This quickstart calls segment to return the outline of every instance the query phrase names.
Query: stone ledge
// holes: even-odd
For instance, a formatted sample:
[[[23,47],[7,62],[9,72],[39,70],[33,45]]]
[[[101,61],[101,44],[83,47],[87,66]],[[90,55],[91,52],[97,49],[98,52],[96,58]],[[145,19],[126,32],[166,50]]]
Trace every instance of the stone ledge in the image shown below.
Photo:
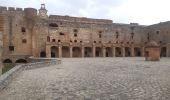
[[[49,66],[54,65],[60,64],[62,62],[59,60],[50,60],[52,61],[47,61],[39,62],[31,63],[19,65],[17,65],[13,68],[4,74],[0,76],[0,91],[6,87],[12,80],[14,78],[18,75],[21,71],[26,70],[38,68],[45,67]]]

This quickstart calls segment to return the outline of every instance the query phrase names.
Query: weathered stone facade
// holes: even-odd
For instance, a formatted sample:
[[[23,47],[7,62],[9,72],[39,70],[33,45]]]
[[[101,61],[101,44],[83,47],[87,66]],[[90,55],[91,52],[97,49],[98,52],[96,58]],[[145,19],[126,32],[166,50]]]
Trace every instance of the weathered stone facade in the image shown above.
[[[125,24],[113,23],[112,20],[96,19],[87,18],[83,17],[76,17],[53,15],[47,15],[47,11],[44,4],[42,4],[39,10],[32,8],[25,8],[24,10],[20,8],[14,8],[10,7],[8,8],[4,7],[0,7],[0,29],[3,33],[3,40],[4,44],[3,49],[3,58],[4,62],[22,62],[31,56],[36,57],[55,57],[59,58],[64,57],[125,57],[144,56],[144,50],[145,46],[148,42],[153,40],[160,44],[161,52],[161,56],[170,56],[169,47],[170,39],[170,22],[166,22],[153,25],[149,26],[138,25],[137,23]]]

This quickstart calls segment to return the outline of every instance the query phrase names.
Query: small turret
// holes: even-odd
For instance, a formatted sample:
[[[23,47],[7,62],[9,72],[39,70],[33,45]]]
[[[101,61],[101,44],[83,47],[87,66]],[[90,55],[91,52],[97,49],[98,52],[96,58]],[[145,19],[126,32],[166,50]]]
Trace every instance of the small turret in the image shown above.
[[[39,17],[43,18],[47,18],[48,17],[46,7],[45,9],[45,4],[41,4],[41,8],[39,10],[39,15],[38,13]]]

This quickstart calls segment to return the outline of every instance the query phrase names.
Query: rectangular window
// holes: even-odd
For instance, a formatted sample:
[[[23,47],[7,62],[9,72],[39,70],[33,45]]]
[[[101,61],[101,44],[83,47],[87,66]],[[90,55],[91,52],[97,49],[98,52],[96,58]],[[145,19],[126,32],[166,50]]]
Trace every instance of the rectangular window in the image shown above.
[[[14,51],[14,46],[9,46],[9,51]]]
[[[58,34],[63,35],[65,34],[61,32]]]
[[[74,33],[74,37],[77,37],[77,35],[78,34]]]
[[[22,39],[22,43],[27,43],[27,40],[26,39]]]
[[[22,27],[21,30],[21,32],[26,32],[26,31],[25,27]]]
[[[52,39],[52,42],[55,42],[55,39]]]

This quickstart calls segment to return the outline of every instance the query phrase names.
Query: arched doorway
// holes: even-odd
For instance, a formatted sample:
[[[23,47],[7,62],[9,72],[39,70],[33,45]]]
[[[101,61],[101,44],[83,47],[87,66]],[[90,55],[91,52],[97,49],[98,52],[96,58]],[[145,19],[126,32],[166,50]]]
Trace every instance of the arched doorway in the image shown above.
[[[87,57],[92,57],[92,48],[90,47],[85,47],[84,50],[84,56]]]
[[[73,47],[73,57],[81,57],[81,48],[79,47]]]
[[[112,48],[110,47],[106,47],[106,57],[112,57],[113,56],[112,53]]]
[[[139,57],[141,56],[141,48],[135,47],[134,50],[134,56]]]
[[[116,57],[121,57],[122,55],[121,48],[120,47],[116,47],[115,50],[116,50],[115,53]]]
[[[24,59],[18,59],[18,61],[17,59],[15,63],[26,63],[28,62]]]
[[[131,49],[129,47],[125,47],[125,57],[130,57],[131,55]]]
[[[62,49],[62,57],[68,57],[66,58],[70,57],[70,54],[69,47],[65,46],[63,46]]]
[[[53,58],[55,58],[59,57],[59,52],[58,47],[54,46],[52,46],[51,49],[51,57]]]
[[[46,53],[47,52],[44,51],[40,52],[40,57],[46,57]]]
[[[4,62],[2,63],[12,63],[12,60],[8,59],[6,59],[2,61]]]
[[[166,47],[162,47],[161,49],[161,53],[160,56],[162,57],[166,57],[166,53],[167,51]]]
[[[102,57],[103,56],[102,52],[102,48],[100,47],[96,47],[96,51],[95,54],[96,52],[96,57]]]

